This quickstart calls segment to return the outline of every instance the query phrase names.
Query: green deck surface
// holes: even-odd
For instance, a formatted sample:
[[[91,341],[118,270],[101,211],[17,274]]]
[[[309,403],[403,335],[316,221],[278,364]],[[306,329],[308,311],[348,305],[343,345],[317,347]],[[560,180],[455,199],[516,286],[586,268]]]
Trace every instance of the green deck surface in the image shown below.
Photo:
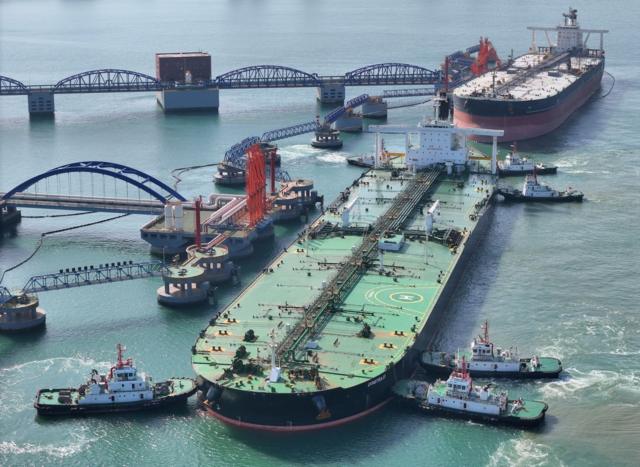
[[[337,273],[340,263],[351,257],[352,249],[362,243],[363,237],[358,234],[305,241],[304,236],[275,259],[267,268],[274,271],[261,274],[223,311],[214,325],[208,327],[196,343],[192,362],[195,372],[211,382],[247,390],[277,392],[308,392],[317,390],[314,381],[290,380],[287,372],[293,368],[308,368],[317,364],[325,388],[350,387],[383,373],[387,364],[398,361],[413,344],[416,333],[422,329],[450,272],[461,253],[463,246],[455,254],[439,243],[408,239],[400,252],[384,252],[385,271],[394,271],[395,276],[389,277],[378,273],[378,260],[360,279],[315,338],[313,352],[317,352],[317,361],[312,361],[304,351],[298,353],[298,361],[282,365],[282,381],[277,383],[268,383],[271,353],[269,335],[273,330],[277,344],[295,324],[304,317],[303,307],[310,304]],[[477,222],[469,219],[476,203],[487,196],[487,190],[493,191],[492,177],[484,175],[471,175],[462,189],[458,187],[459,181],[437,181],[430,191],[430,199],[440,201],[440,216],[435,219],[434,228],[454,227],[471,231]],[[357,187],[352,187],[349,201],[357,197],[350,214],[350,226],[364,226],[374,223],[390,206],[396,196],[405,189],[409,181],[390,180],[390,171],[369,171]],[[222,378],[223,371],[231,365],[237,349],[243,344],[249,352],[244,362],[254,361],[264,368],[263,376],[234,375],[232,379]],[[417,208],[406,224],[406,229],[424,230],[424,217]],[[341,224],[341,214],[327,211],[319,220]],[[373,338],[363,338],[356,335],[365,322],[371,327]],[[243,342],[244,333],[251,328],[257,337],[255,342]],[[487,184],[480,184],[479,179],[486,180]],[[438,278],[441,271],[443,275],[440,284]]]

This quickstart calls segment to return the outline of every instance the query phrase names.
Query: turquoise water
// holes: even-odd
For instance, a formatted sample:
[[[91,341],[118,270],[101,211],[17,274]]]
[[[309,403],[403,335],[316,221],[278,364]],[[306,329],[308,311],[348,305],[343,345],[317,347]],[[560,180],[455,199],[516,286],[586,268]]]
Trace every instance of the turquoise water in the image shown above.
[[[575,186],[587,194],[583,205],[549,206],[499,205],[481,248],[470,262],[439,335],[440,346],[451,348],[466,346],[485,318],[490,320],[495,341],[528,352],[560,357],[568,371],[559,381],[505,384],[515,394],[546,400],[550,406],[547,422],[539,432],[528,432],[425,417],[393,406],[350,426],[313,435],[277,437],[234,431],[197,411],[194,402],[176,413],[72,420],[37,419],[31,402],[38,387],[77,385],[93,367],[105,368],[113,359],[117,341],[126,344],[139,366],[157,378],[191,374],[189,349],[215,309],[169,310],[155,304],[156,279],[45,293],[39,297],[49,316],[46,331],[30,336],[0,336],[0,465],[114,464],[319,465],[637,465],[640,461],[640,314],[637,303],[640,274],[637,129],[640,94],[636,22],[640,12],[637,2],[575,1],[583,26],[612,30],[606,40],[607,68],[617,79],[609,97],[594,100],[555,133],[520,146],[536,159],[560,166],[560,174],[546,179],[556,187]],[[154,74],[154,52],[204,49],[212,54],[215,74],[251,64],[272,63],[292,66],[311,72],[334,74],[386,60],[437,66],[446,53],[474,44],[480,35],[489,35],[502,56],[525,51],[529,40],[526,25],[556,25],[565,6],[548,0],[515,5],[509,1],[387,2],[379,0],[340,2],[260,1],[170,2],[4,0],[0,4],[0,73],[31,84],[50,83],[77,72],[104,67],[124,68]],[[56,96],[56,119],[29,121],[25,97],[0,98],[0,187],[2,191],[46,169],[77,160],[101,159],[128,164],[169,181],[172,168],[219,161],[227,147],[248,135],[304,121],[328,110],[316,106],[314,89],[222,92],[219,115],[163,115],[151,94]],[[32,261],[5,276],[4,284],[19,287],[31,275],[73,266],[128,259],[148,260],[148,249],[137,232],[147,217],[131,216],[121,220],[48,237]],[[372,149],[372,135],[346,135],[343,151],[323,152],[308,148],[309,135],[280,142],[284,165],[293,175],[312,178],[329,200],[360,173],[343,159]],[[98,214],[77,218],[25,219],[15,235],[1,239],[0,268],[10,267],[31,253],[42,232],[109,217]],[[178,188],[188,196],[214,191],[211,169],[189,172]],[[389,123],[414,123],[431,108],[422,106],[390,111]],[[240,265],[245,283],[279,245]],[[288,241],[296,228],[278,228],[278,244]],[[240,289],[228,289],[221,298],[222,305]],[[353,97],[366,89],[348,89]]]

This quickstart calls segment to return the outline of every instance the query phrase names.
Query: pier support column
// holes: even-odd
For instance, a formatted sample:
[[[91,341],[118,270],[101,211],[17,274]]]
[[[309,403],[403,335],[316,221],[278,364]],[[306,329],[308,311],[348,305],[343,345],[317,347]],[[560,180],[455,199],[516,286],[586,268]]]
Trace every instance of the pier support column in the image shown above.
[[[157,100],[165,112],[194,111],[217,111],[219,106],[219,89],[172,89],[161,91],[157,93]]]
[[[361,114],[358,114],[351,111],[347,111],[334,122],[334,128],[342,132],[361,132],[363,129],[363,118]]]
[[[9,228],[14,226],[21,221],[21,212],[13,206],[8,206],[5,204],[0,203],[0,232],[5,228]]]
[[[28,94],[28,107],[30,115],[53,115],[55,110],[54,99],[54,93],[47,91],[33,91]]]
[[[317,88],[317,99],[320,103],[324,104],[343,103],[345,99],[345,88],[344,84],[327,84]]]
[[[362,104],[362,113],[363,117],[370,118],[387,118],[387,109],[388,107],[387,102],[383,101],[380,97],[370,97],[366,102]]]

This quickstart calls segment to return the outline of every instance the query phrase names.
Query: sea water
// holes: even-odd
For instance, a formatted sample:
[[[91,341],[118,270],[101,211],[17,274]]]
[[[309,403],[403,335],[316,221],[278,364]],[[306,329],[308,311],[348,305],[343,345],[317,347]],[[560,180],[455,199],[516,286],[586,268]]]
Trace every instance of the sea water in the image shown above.
[[[94,367],[104,371],[115,358],[115,343],[124,343],[137,365],[158,380],[175,375],[192,375],[189,350],[203,327],[219,308],[167,309],[155,303],[159,278],[41,293],[41,304],[48,312],[46,331],[33,334],[0,336],[0,465],[381,465],[637,465],[640,461],[640,311],[637,303],[640,278],[638,181],[640,174],[638,135],[640,96],[637,33],[640,4],[631,0],[618,2],[574,1],[583,28],[606,28],[607,69],[615,78],[615,87],[606,98],[594,98],[557,131],[518,147],[533,159],[560,167],[558,175],[543,178],[559,190],[571,186],[586,192],[585,203],[550,206],[498,204],[486,237],[469,263],[438,334],[438,346],[451,350],[466,347],[486,318],[495,342],[524,353],[559,357],[567,370],[558,381],[500,383],[514,395],[545,400],[550,406],[544,428],[531,432],[436,418],[391,406],[352,425],[310,435],[273,437],[233,430],[197,410],[194,399],[184,409],[165,413],[52,420],[37,418],[31,403],[38,388],[77,386]],[[373,63],[404,62],[437,69],[446,54],[476,44],[480,36],[489,36],[502,57],[525,52],[529,44],[528,25],[554,26],[567,5],[548,0],[531,2],[449,0],[445,2],[363,0],[310,2],[300,1],[105,1],[3,0],[0,4],[0,74],[31,84],[48,84],[82,71],[117,67],[154,75],[154,53],[203,50],[212,54],[214,75],[248,65],[280,64],[319,74],[339,74]],[[157,105],[153,93],[57,95],[55,119],[29,119],[25,97],[0,97],[0,192],[57,165],[84,160],[104,160],[130,165],[171,183],[171,169],[220,161],[228,148],[245,137],[310,120],[331,110],[315,103],[315,89],[221,91],[219,114],[165,115]],[[29,277],[63,268],[123,260],[148,261],[148,245],[139,238],[139,228],[149,217],[133,216],[48,237],[32,260],[5,275],[3,285],[20,288]],[[345,146],[337,152],[309,148],[310,134],[278,142],[284,168],[296,177],[310,177],[328,201],[361,173],[344,159],[373,150],[372,134],[343,135]],[[24,218],[14,236],[5,236],[0,242],[0,270],[29,257],[43,232],[104,219],[110,214],[93,214],[73,218]],[[276,242],[240,264],[243,283],[248,282],[303,224],[276,227]],[[187,197],[214,192],[213,167],[185,173],[177,189]],[[425,105],[389,111],[388,123],[413,124],[433,109]],[[241,288],[220,288],[220,306],[224,306]],[[348,97],[384,89],[347,88]],[[56,212],[23,210],[28,217]],[[601,94],[609,90],[613,79],[605,77]]]

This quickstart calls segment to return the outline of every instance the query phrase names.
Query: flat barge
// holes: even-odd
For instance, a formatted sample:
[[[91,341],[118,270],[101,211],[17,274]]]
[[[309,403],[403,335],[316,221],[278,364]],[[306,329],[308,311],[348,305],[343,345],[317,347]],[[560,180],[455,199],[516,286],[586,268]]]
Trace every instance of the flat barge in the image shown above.
[[[344,424],[381,408],[392,398],[392,385],[413,373],[422,352],[432,339],[438,323],[464,269],[467,258],[474,251],[490,219],[496,183],[496,147],[495,143],[490,167],[477,174],[478,162],[470,160],[465,137],[479,132],[496,138],[502,131],[456,129],[448,122],[428,120],[416,127],[377,127],[376,148],[380,148],[380,132],[420,134],[421,146],[407,144],[406,157],[398,158],[396,167],[373,168],[354,181],[296,241],[283,251],[238,297],[202,330],[192,349],[192,365],[198,377],[199,399],[208,413],[232,426],[277,432],[308,431]]]

